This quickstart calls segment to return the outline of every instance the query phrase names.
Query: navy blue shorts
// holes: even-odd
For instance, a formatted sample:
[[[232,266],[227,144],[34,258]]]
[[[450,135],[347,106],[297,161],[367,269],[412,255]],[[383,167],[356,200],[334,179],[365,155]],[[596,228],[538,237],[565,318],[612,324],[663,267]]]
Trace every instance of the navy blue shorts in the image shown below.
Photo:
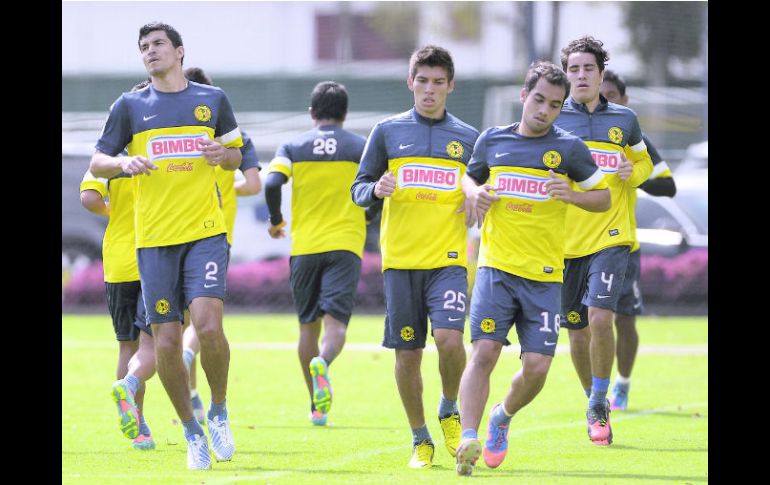
[[[616,246],[604,249],[596,253],[579,258],[565,259],[564,280],[562,291],[562,302],[561,306],[562,322],[568,329],[582,329],[588,325],[588,306],[616,311],[617,305],[622,290],[628,263],[630,246]]]
[[[441,268],[426,270],[410,270],[388,269],[383,273],[386,304],[386,313],[383,346],[396,349],[420,349],[425,347],[428,329],[426,320],[430,317],[432,331],[439,328],[453,329],[463,332],[465,323],[467,296],[467,269],[459,266],[449,266]]]
[[[225,233],[215,236],[177,245],[136,249],[145,307],[147,311],[147,324],[183,321],[183,311],[195,297],[212,297],[224,300],[228,247]]]
[[[642,295],[639,287],[641,255],[641,251],[638,250],[630,253],[622,291],[617,306],[616,314],[625,315],[640,315],[644,311]]]
[[[313,322],[326,313],[347,325],[350,319],[355,302],[356,290],[361,270],[361,258],[349,251],[340,250],[314,254],[291,256],[290,261],[291,274],[290,279],[295,308],[301,324]]]
[[[495,268],[487,267],[479,267],[477,273],[472,295],[470,314],[471,342],[481,339],[495,340],[507,346],[511,343],[506,337],[515,323],[516,329],[522,352],[534,352],[550,356],[554,356],[559,334],[561,317],[560,308],[561,283],[536,281],[520,277]]]
[[[139,334],[139,329],[135,325],[138,319],[142,318],[144,306],[142,299],[140,281],[130,281],[132,282],[109,283],[105,283],[108,308],[111,316],[115,334],[118,341],[133,341],[137,339]]]

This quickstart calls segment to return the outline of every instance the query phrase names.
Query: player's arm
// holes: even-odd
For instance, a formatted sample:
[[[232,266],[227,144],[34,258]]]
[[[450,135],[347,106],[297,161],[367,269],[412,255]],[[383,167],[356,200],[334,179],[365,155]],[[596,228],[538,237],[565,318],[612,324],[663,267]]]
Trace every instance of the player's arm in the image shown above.
[[[653,171],[649,178],[638,187],[653,196],[659,196],[674,197],[676,193],[676,187],[673,175],[667,164],[662,158],[657,150],[650,140],[643,133],[643,139],[646,145],[653,164]]]
[[[261,180],[259,174],[259,170],[256,166],[242,170],[244,178],[235,182],[234,186],[237,196],[249,196],[258,194],[262,188]]]
[[[80,197],[81,205],[89,211],[100,216],[109,217],[109,205],[104,200],[101,194],[97,190],[91,189],[85,189],[80,192]]]
[[[372,222],[382,210],[384,202],[382,199],[369,206],[365,208],[365,219],[367,225]]]
[[[204,137],[201,143],[203,145],[202,150],[203,154],[209,165],[214,166],[219,165],[222,169],[232,171],[240,167],[242,156],[240,149],[243,145],[243,138],[240,130],[237,124],[232,108],[226,95],[222,91],[222,98],[220,104],[216,127],[214,141]]]
[[[265,187],[265,198],[269,213],[269,221],[268,232],[270,236],[275,239],[285,237],[285,232],[283,228],[286,226],[286,222],[283,218],[281,211],[281,202],[282,196],[281,191],[282,185],[286,183],[292,175],[293,163],[291,157],[291,146],[288,142],[278,148],[273,159],[268,166]]]
[[[500,197],[493,193],[494,187],[487,183],[489,176],[489,167],[486,161],[486,148],[487,130],[477,138],[466,172],[461,179],[461,186],[464,196],[463,206],[459,211],[465,211],[465,223],[468,228],[476,224],[481,228],[486,213],[494,202]]]
[[[143,174],[150,175],[152,170],[157,170],[158,167],[146,158],[142,156],[125,156],[121,155],[115,156],[111,156],[97,150],[92,157],[90,162],[89,169],[94,176],[104,178],[110,178],[120,174],[125,173],[133,176]]]
[[[569,153],[566,166],[566,176],[557,174],[549,168],[549,179],[545,184],[546,191],[551,198],[572,204],[584,210],[591,212],[605,212],[611,207],[611,196],[606,182],[602,173],[594,163],[588,148],[582,141],[576,139]],[[567,176],[576,182],[580,190],[573,190]]]
[[[382,126],[378,124],[373,129],[365,145],[357,175],[351,187],[351,194],[353,202],[358,206],[367,207],[393,194],[396,187],[395,175],[387,171],[388,165],[388,158]]]
[[[545,184],[546,191],[551,198],[571,204],[590,212],[603,212],[608,210],[611,206],[611,198],[609,190],[604,185],[604,188],[592,188],[585,192],[573,191],[569,182],[564,178],[557,175],[549,168],[549,179]]]
[[[242,155],[239,147],[228,148],[217,141],[203,138],[200,142],[202,146],[201,150],[209,165],[214,166],[219,165],[222,169],[232,171],[236,170],[241,165]]]
[[[621,160],[618,167],[618,176],[632,187],[638,187],[649,178],[653,170],[653,165],[641,132],[637,119],[634,117],[634,122],[629,139],[629,143],[624,147],[624,153],[621,154]],[[629,163],[633,164],[629,167]]]

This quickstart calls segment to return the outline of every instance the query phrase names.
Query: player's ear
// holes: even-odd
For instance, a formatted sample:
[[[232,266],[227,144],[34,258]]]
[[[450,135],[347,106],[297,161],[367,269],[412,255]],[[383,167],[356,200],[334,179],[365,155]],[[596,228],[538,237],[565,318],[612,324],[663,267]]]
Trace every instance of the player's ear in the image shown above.
[[[180,59],[184,58],[185,53],[184,46],[180,46],[176,48],[177,52],[178,55]]]
[[[453,92],[455,85],[455,83],[454,79],[450,81],[449,80],[448,87],[448,91],[446,92],[450,93]]]
[[[520,100],[523,104],[524,103],[529,93],[528,90],[524,87],[523,86],[520,92]]]
[[[414,91],[414,80],[410,73],[410,75],[407,78],[407,85],[410,91]]]

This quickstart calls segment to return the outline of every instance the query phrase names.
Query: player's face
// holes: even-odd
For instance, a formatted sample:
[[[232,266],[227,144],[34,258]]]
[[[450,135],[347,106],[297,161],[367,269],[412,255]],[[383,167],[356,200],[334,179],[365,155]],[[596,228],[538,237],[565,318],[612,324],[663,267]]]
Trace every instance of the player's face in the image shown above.
[[[181,59],[184,54],[184,47],[180,46],[175,49],[171,41],[164,30],[153,31],[141,39],[139,45],[145,67],[148,73],[152,76],[162,75],[169,71],[177,63],[181,64]]]
[[[564,87],[552,84],[543,78],[540,78],[530,92],[523,88],[521,92],[521,100],[523,104],[522,123],[520,129],[520,133],[525,136],[536,137],[545,135],[551,127],[556,118],[559,116],[566,93]]]
[[[599,92],[603,77],[600,71],[594,54],[583,52],[569,54],[566,73],[571,84],[571,89],[570,94],[578,103],[585,104],[596,100],[599,96]]]
[[[428,118],[441,118],[444,113],[447,95],[454,90],[454,80],[449,81],[446,69],[442,67],[434,66],[418,66],[414,76],[408,78],[407,83],[409,88],[414,94],[415,105],[419,114]]]
[[[627,104],[628,98],[627,96],[621,96],[619,91],[615,83],[608,81],[604,81],[601,85],[600,90],[601,94],[610,102],[620,104],[625,106]]]

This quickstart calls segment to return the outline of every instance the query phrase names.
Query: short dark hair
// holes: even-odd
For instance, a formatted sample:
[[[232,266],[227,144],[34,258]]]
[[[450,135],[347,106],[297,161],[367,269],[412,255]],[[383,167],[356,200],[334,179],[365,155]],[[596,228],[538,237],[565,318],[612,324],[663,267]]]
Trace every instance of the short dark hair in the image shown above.
[[[151,84],[151,80],[149,79],[145,79],[132,87],[130,92],[135,92],[141,90],[145,88]]]
[[[184,74],[188,80],[202,84],[209,85],[213,85],[213,81],[205,72],[202,68],[195,67],[192,67],[185,69]]]
[[[414,77],[419,66],[442,67],[447,70],[448,81],[452,81],[454,77],[454,65],[453,60],[449,51],[441,47],[433,45],[428,45],[414,51],[410,58],[409,65],[410,78]]]
[[[333,81],[324,81],[318,83],[314,88],[311,94],[311,115],[314,120],[331,119],[339,121],[344,121],[348,110],[348,94],[344,85]]]
[[[183,44],[182,38],[177,30],[168,24],[157,21],[153,21],[141,27],[139,31],[138,46],[141,42],[141,39],[152,32],[161,30],[165,32],[170,40],[174,49],[184,45]],[[181,62],[183,65],[184,56],[182,56]]]
[[[562,67],[566,72],[567,68],[568,58],[570,54],[583,52],[594,54],[600,72],[604,72],[605,64],[609,59],[609,53],[603,47],[603,42],[590,36],[585,36],[572,41],[565,47],[561,51],[561,59]]]
[[[565,91],[564,98],[565,100],[570,91],[570,84],[565,72],[555,64],[549,61],[539,60],[531,64],[525,76],[524,87],[527,91],[532,91],[540,78],[543,78],[551,84],[564,87]]]
[[[613,71],[607,69],[604,74],[603,82],[609,82],[613,83],[616,87],[621,97],[625,96],[626,92],[626,83],[622,77]]]

